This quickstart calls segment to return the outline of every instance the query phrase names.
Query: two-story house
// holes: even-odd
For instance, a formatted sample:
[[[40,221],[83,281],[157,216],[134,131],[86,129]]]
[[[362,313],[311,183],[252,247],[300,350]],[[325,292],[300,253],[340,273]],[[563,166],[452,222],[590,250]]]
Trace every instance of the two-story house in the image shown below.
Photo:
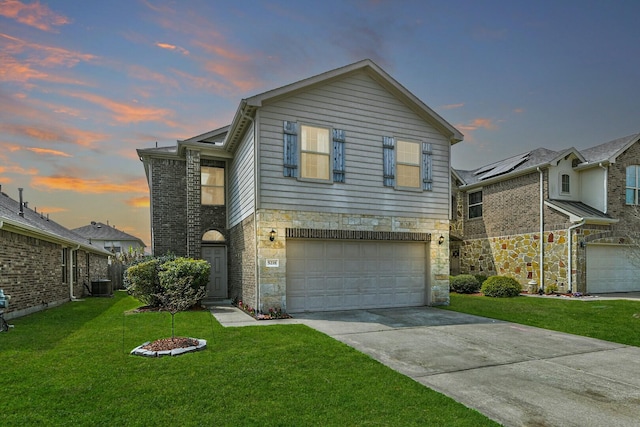
[[[530,284],[531,290],[553,283],[562,292],[598,293],[636,291],[640,290],[638,275],[636,236],[639,230],[640,220],[637,211],[640,183],[640,134],[635,134],[580,151],[574,148],[558,151],[541,148],[469,171],[453,170],[454,204],[451,241],[452,273],[495,274],[512,276],[524,285]]]
[[[212,267],[208,295],[215,298],[238,298],[257,309],[281,308],[289,312],[446,304],[448,300],[450,183],[450,146],[462,140],[462,134],[370,60],[365,60],[241,100],[230,125],[165,147],[137,150],[144,165],[150,189],[153,254],[160,255],[167,252],[210,260]]]
[[[89,225],[72,229],[72,231],[92,242],[94,245],[102,247],[106,250],[114,254],[127,253],[132,252],[138,254],[143,254],[146,246],[141,239],[116,228],[115,226],[100,222],[92,221]]]

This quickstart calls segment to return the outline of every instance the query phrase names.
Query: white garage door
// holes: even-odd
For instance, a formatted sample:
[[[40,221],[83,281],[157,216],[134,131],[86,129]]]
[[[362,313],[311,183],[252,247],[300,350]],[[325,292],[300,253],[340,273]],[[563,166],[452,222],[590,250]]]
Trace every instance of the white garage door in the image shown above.
[[[587,293],[593,293],[621,292],[640,291],[640,271],[631,261],[628,254],[630,248],[622,246],[602,245],[587,244]]]
[[[344,310],[352,309],[416,306],[425,305],[425,274],[426,268],[425,243],[358,241],[342,241],[338,240],[322,241],[287,240],[287,312]]]

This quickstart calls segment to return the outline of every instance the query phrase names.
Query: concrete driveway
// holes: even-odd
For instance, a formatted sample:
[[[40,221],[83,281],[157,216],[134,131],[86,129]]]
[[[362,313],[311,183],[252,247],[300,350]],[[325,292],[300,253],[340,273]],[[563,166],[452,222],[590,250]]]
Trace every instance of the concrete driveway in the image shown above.
[[[349,311],[296,314],[296,321],[307,325],[361,351],[393,369],[478,411],[506,426],[640,426],[640,348],[628,346],[428,307]]]
[[[294,320],[256,321],[235,307],[218,306],[212,308],[212,313],[223,326],[265,326],[275,324],[302,323],[357,349],[391,368],[480,412],[506,426],[640,426],[640,347],[633,347],[429,307],[306,313],[296,314]]]

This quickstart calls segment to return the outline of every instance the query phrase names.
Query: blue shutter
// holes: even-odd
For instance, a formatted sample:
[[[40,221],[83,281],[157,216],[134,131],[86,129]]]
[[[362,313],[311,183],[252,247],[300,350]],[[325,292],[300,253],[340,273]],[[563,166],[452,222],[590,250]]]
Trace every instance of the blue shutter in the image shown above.
[[[284,135],[283,144],[283,155],[284,177],[297,177],[298,175],[297,132],[297,122],[284,121],[283,126]]]
[[[431,143],[423,142],[422,145],[422,161],[423,183],[423,190],[432,191],[432,150]]]
[[[344,154],[345,132],[344,130],[333,129],[333,181],[343,183],[345,182],[345,163]]]
[[[395,187],[395,137],[383,137],[383,182],[384,186]]]

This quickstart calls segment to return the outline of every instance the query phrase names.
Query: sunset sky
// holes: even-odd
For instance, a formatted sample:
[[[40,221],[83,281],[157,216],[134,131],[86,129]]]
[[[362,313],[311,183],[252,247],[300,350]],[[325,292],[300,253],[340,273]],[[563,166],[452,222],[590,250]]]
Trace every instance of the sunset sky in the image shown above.
[[[93,221],[107,222],[150,243],[148,186],[135,148],[175,145],[177,139],[185,139],[229,124],[241,99],[369,57],[465,135],[465,141],[452,148],[454,167],[470,169],[535,148],[585,148],[640,131],[640,0],[437,1],[423,0],[224,1],[88,0],[0,0],[0,182],[3,192],[18,200],[18,187],[24,187],[24,200],[66,227],[77,228]]]

